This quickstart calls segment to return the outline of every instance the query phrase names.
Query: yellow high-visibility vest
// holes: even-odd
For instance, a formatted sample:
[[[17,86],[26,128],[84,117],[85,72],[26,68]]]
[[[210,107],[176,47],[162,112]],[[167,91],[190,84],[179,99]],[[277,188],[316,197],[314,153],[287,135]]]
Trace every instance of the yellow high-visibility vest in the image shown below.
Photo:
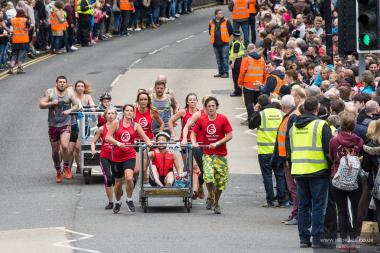
[[[274,148],[276,139],[277,131],[282,121],[283,113],[279,110],[275,108],[268,108],[260,111],[261,119],[261,123],[259,127],[257,132],[257,136],[258,154],[271,154],[274,152]]]
[[[323,126],[327,123],[323,120],[316,119],[303,128],[298,128],[294,126],[290,129],[291,163],[292,161],[291,174],[294,175],[303,175],[315,173],[319,171],[326,170],[328,169],[328,164],[325,155],[323,151],[322,142],[322,132]]]

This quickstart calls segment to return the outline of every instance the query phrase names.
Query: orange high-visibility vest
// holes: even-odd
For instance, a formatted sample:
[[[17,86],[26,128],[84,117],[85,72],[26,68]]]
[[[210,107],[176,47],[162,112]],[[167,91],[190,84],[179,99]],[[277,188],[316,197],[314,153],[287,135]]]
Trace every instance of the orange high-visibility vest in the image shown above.
[[[244,58],[243,59],[241,66],[241,71],[246,68],[247,70],[245,74],[241,78],[239,75],[239,84],[243,85],[245,88],[250,89],[258,90],[259,86],[264,84],[265,78],[265,61],[262,56],[260,59],[253,59],[252,57],[248,56]],[[256,83],[257,81],[260,85],[257,85]]]
[[[134,10],[134,8],[130,1],[128,0],[120,0],[120,8],[118,9],[122,10],[126,10],[126,11],[130,10],[130,11]]]
[[[256,6],[256,1],[258,0],[250,0],[249,3],[249,14],[255,14],[257,13]]]
[[[227,19],[224,20],[224,21],[220,23],[220,27],[221,37],[222,42],[227,43],[231,42],[230,41],[230,36],[228,32],[227,23]],[[210,29],[211,43],[214,44],[215,42],[215,28],[216,26],[214,21],[212,19],[210,22]]]
[[[27,43],[29,42],[29,38],[27,24],[27,19],[25,18],[20,17],[16,17],[11,19],[11,24],[13,28],[12,43],[16,44]]]
[[[233,0],[234,4],[232,12],[232,19],[235,20],[248,19],[249,17],[249,0]]]
[[[53,12],[50,17],[51,29],[53,31],[64,31],[66,29],[67,25],[68,24],[64,22],[62,23],[61,24],[56,13]]]
[[[276,79],[276,84],[275,89],[273,93],[274,94],[277,96],[279,95],[280,90],[282,86],[286,84],[286,81],[283,79],[282,79],[276,75],[271,75],[272,77]]]
[[[285,147],[286,139],[287,125],[289,118],[290,115],[286,115],[283,119],[278,129],[277,135],[278,151],[278,155],[281,157],[286,157],[286,145]]]

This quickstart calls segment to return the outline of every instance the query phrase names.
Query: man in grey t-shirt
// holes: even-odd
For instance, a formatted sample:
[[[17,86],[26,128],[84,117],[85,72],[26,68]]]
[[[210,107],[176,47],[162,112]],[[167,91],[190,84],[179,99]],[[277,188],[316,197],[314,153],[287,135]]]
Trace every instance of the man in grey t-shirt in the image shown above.
[[[66,179],[72,179],[71,170],[69,167],[69,155],[68,148],[71,130],[71,118],[70,113],[78,110],[82,107],[80,101],[75,97],[73,88],[68,88],[67,79],[63,76],[58,76],[56,80],[56,86],[47,90],[44,95],[40,100],[39,105],[40,109],[47,109],[49,110],[48,114],[49,136],[52,149],[52,157],[57,174],[56,179],[57,184],[62,182],[62,176],[60,150],[62,151],[62,156],[64,171],[64,175]]]

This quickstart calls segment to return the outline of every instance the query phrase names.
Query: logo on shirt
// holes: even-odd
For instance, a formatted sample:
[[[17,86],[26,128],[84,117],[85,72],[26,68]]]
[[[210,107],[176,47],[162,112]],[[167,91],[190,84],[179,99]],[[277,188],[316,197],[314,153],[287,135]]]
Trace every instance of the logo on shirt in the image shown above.
[[[121,136],[121,140],[126,143],[127,142],[130,140],[130,135],[128,131],[124,132],[123,133]]]
[[[207,133],[211,135],[214,135],[216,132],[216,128],[214,124],[211,124],[207,126]]]
[[[142,127],[146,127],[148,124],[148,122],[146,118],[145,117],[141,117],[143,118],[140,118],[138,122],[141,126]]]

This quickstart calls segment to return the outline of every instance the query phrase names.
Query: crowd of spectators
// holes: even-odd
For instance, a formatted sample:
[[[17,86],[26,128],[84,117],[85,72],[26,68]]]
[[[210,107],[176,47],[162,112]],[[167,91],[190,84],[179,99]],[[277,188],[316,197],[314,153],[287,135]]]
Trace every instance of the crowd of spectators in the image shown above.
[[[157,28],[164,23],[178,18],[182,15],[192,13],[192,0],[135,0],[131,1],[107,0],[59,0],[55,1],[49,0],[20,0],[15,5],[12,1],[2,3],[0,11],[0,71],[24,61],[26,56],[33,58],[44,52],[61,53],[72,52],[78,49],[77,44],[84,46],[92,46],[100,41],[109,39],[114,35],[128,36],[131,31],[139,31],[149,28]],[[10,20],[17,17],[27,18],[26,28],[29,32],[29,42],[15,46],[12,40],[13,28]],[[120,6],[126,3],[132,8],[128,11],[120,11]],[[13,57],[12,51],[17,52],[17,57]],[[20,64],[19,71],[24,73]],[[87,18],[82,20],[81,16]]]

